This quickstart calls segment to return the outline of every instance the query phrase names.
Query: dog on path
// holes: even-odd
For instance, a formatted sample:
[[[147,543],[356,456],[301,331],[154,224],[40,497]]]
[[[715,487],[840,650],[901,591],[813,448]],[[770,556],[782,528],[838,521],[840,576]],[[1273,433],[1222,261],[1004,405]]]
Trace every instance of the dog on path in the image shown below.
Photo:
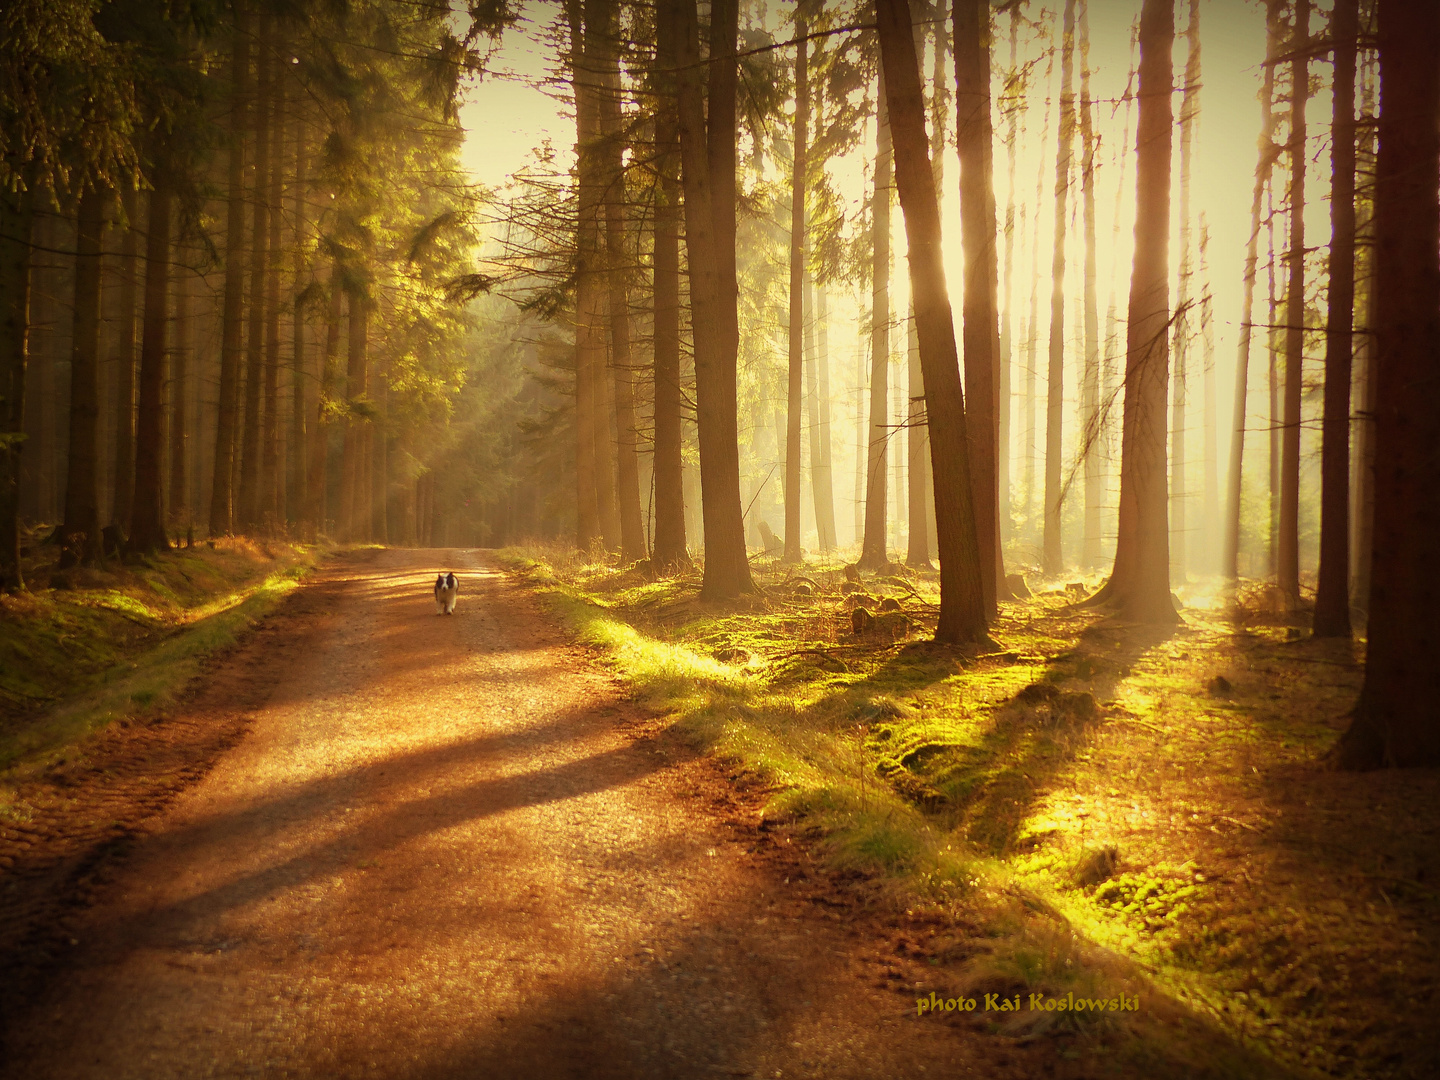
[[[453,572],[447,572],[438,576],[434,588],[434,592],[437,609],[437,614],[453,614],[458,595],[458,581]]]

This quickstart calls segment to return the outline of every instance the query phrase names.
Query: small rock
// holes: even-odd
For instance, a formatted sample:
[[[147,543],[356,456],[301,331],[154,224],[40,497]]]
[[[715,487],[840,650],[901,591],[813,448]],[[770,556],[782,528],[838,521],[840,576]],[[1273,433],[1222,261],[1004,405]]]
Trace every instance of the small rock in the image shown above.
[[[1206,684],[1206,688],[1209,693],[1215,696],[1220,696],[1229,695],[1233,690],[1233,685],[1227,678],[1222,675],[1217,675]]]

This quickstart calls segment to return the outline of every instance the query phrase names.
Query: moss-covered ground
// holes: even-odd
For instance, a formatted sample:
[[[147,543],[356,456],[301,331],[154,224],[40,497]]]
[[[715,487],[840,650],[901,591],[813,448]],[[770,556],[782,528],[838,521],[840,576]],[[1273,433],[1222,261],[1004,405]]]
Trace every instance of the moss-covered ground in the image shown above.
[[[105,568],[53,575],[41,547],[27,563],[30,591],[0,597],[0,771],[46,758],[114,720],[168,708],[207,656],[232,644],[240,632],[282,600],[314,564],[315,549],[289,543],[226,539],[138,560],[110,561]]]
[[[1062,1036],[1165,1075],[1416,1077],[1440,1076],[1440,1045],[1430,1036],[1440,967],[1440,781],[1431,771],[1348,775],[1326,771],[1322,758],[1343,728],[1363,671],[1356,645],[1312,640],[1293,620],[1264,614],[1264,590],[1243,588],[1238,598],[1182,587],[1183,625],[1165,632],[1117,623],[1075,603],[1095,581],[1063,579],[1002,607],[992,651],[969,656],[928,644],[939,595],[934,573],[899,569],[848,583],[841,562],[789,568],[755,560],[758,595],[724,607],[700,603],[698,572],[662,578],[555,549],[510,550],[507,557],[588,642],[604,650],[650,706],[673,715],[683,734],[758,773],[773,790],[768,812],[811,832],[837,865],[861,871],[898,902],[980,930],[957,938],[952,962],[936,966],[940,993],[1145,994],[1145,1018],[1020,1012],[1003,1028],[1019,1038]],[[883,632],[854,633],[856,605],[900,610]]]

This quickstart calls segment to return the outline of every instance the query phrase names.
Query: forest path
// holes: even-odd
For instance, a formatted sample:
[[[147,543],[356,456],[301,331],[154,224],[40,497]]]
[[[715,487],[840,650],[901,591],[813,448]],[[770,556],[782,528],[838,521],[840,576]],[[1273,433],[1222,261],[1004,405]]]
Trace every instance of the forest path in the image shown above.
[[[37,999],[12,1023],[5,1076],[41,1078],[354,1077],[579,1077],[1029,1075],[1048,1065],[1026,1050],[1009,1051],[950,1017],[915,1018],[914,999],[885,986],[923,980],[925,950],[874,914],[825,900],[801,853],[755,828],[754,810],[736,807],[712,762],[692,756],[626,703],[619,685],[542,615],[534,598],[479,552],[387,550],[331,560],[291,603],[312,616],[268,635],[217,673],[218,684],[274,683],[250,711],[248,734],[150,824],[89,910],[70,923],[71,947]],[[429,592],[436,571],[452,567],[463,582],[455,616],[437,618]]]

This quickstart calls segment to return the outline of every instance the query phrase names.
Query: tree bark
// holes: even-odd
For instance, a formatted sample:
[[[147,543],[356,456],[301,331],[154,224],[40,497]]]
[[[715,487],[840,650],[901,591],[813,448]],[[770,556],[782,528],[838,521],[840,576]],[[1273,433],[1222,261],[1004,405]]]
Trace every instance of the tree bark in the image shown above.
[[[905,411],[906,456],[908,464],[906,473],[908,534],[906,566],[925,567],[930,565],[930,544],[927,500],[928,474],[930,466],[926,443],[927,425],[923,374],[912,315],[908,320]]]
[[[745,543],[739,481],[737,392],[738,322],[738,290],[736,274],[736,118],[738,7],[735,0],[716,0],[712,5],[707,119],[700,92],[696,0],[664,0],[659,9],[660,18],[678,20],[681,45],[679,123],[688,261],[691,271],[697,404],[705,557],[701,594],[703,599],[726,599],[754,591]]]
[[[629,278],[632,259],[626,251],[626,177],[623,165],[624,133],[622,127],[621,83],[615,49],[616,24],[613,4],[607,4],[598,42],[602,81],[599,92],[600,134],[604,156],[606,249],[611,372],[615,407],[616,433],[616,473],[621,557],[631,562],[647,557],[640,493],[637,426],[631,348]]]
[[[990,82],[989,7],[987,0],[954,0],[953,17],[957,91],[957,137],[961,170],[960,205],[964,257],[963,324],[965,383],[968,394],[969,464],[980,561],[983,603],[987,619],[995,617],[997,597],[1004,593],[999,521],[998,458],[999,355],[997,221],[993,187],[992,130]]]
[[[163,503],[164,397],[167,352],[168,308],[173,191],[173,172],[163,158],[154,171],[147,218],[146,268],[135,451],[135,490],[127,545],[130,551],[146,553],[168,549]]]
[[[320,384],[315,411],[315,425],[309,444],[309,457],[307,485],[308,505],[307,517],[313,528],[311,539],[327,531],[330,515],[327,511],[330,408],[333,402],[335,377],[337,370],[344,295],[340,264],[337,258],[332,263],[329,290],[325,343],[321,360]]]
[[[1238,581],[1238,570],[1243,467],[1251,343],[1253,336],[1253,305],[1256,282],[1263,196],[1270,182],[1278,151],[1273,142],[1275,116],[1273,111],[1275,63],[1281,46],[1282,0],[1266,0],[1267,52],[1260,96],[1262,118],[1258,160],[1251,203],[1251,225],[1245,260],[1230,453],[1227,471],[1227,494],[1222,574],[1229,581]]]
[[[103,240],[106,208],[111,195],[107,188],[90,187],[81,195],[77,217],[77,246],[74,277],[74,332],[72,344],[67,475],[60,567],[96,564],[103,558],[98,482],[99,360],[99,335],[102,288]]]
[[[311,377],[308,366],[306,332],[307,324],[305,272],[305,247],[307,227],[307,129],[303,113],[295,121],[294,231],[292,300],[291,432],[287,445],[288,456],[286,509],[288,519],[298,525],[301,537],[314,541],[319,523],[311,513],[312,503],[308,489],[307,460],[309,449],[307,440],[308,384]]]
[[[260,519],[268,530],[274,530],[283,518],[279,439],[280,435],[279,384],[281,338],[280,329],[280,279],[284,256],[282,245],[283,168],[285,156],[284,93],[277,76],[271,95],[271,156],[267,196],[267,266],[265,280],[265,325],[264,414],[262,427],[261,480],[259,499]]]
[[[815,360],[818,382],[817,408],[818,415],[812,436],[812,482],[816,505],[817,527],[822,550],[829,554],[838,548],[834,507],[831,429],[831,405],[828,342],[828,306],[824,286],[813,287],[814,302],[813,331],[816,339]]]
[[[1376,233],[1376,282],[1375,519],[1366,672],[1351,724],[1335,750],[1335,763],[1346,769],[1440,766],[1440,667],[1435,662],[1440,646],[1440,510],[1434,495],[1440,488],[1440,416],[1432,395],[1416,390],[1433,385],[1440,342],[1440,208],[1436,178],[1440,170],[1440,65],[1440,7],[1397,0],[1378,0],[1381,95],[1375,193]]]
[[[1055,575],[1063,570],[1061,531],[1063,418],[1064,320],[1067,209],[1075,125],[1073,81],[1074,27],[1075,0],[1066,0],[1064,10],[1055,187],[1055,207],[1047,381],[1046,461],[1043,522],[1042,567],[1046,574]]]
[[[1025,339],[1025,373],[1022,421],[1024,428],[1025,541],[1036,546],[1043,539],[1036,520],[1037,422],[1038,345],[1040,274],[1032,271]],[[1037,154],[1035,198],[1029,220],[1032,270],[1040,266],[1040,231],[1039,215],[1043,200],[1045,170],[1042,156]],[[1046,106],[1039,147],[1047,143],[1050,124],[1050,102],[1047,95]],[[1049,87],[1054,50],[1050,50],[1051,58],[1048,62],[1043,84]],[[1022,206],[1022,222],[1026,212]]]
[[[1192,275],[1192,231],[1190,207],[1191,164],[1200,80],[1199,0],[1190,0],[1186,35],[1188,46],[1180,120],[1181,135],[1180,158],[1180,207],[1179,212],[1181,247],[1178,278],[1178,290],[1173,329],[1173,362],[1171,410],[1170,489],[1170,541],[1173,572],[1184,581],[1188,568],[1186,416],[1187,411],[1189,342],[1192,336],[1190,314]]]
[[[170,465],[168,483],[168,513],[173,526],[177,530],[191,527],[189,499],[189,454],[190,438],[189,425],[193,422],[188,411],[188,383],[193,378],[189,365],[191,340],[190,311],[190,282],[184,266],[177,266],[172,273],[172,287],[174,291],[174,343],[170,350],[169,402],[170,406],[169,439]]]
[[[868,569],[878,569],[888,563],[887,538],[888,391],[891,345],[889,286],[890,264],[890,208],[893,161],[885,77],[882,70],[877,87],[877,145],[872,202],[872,296],[869,419],[864,534],[859,566]]]
[[[32,238],[35,218],[33,188],[17,191],[0,191],[0,591],[15,592],[26,588],[20,560],[19,518],[20,478],[24,437],[23,429],[27,364],[29,347]]]
[[[587,552],[597,540],[603,541],[599,486],[601,479],[597,458],[597,441],[609,434],[597,428],[598,373],[603,363],[603,332],[600,286],[597,276],[600,270],[600,182],[594,145],[598,120],[585,23],[585,7],[580,0],[569,0],[567,7],[571,33],[572,84],[575,101],[577,133],[577,188],[575,345],[576,353],[576,415],[577,547]]]
[[[366,447],[365,434],[368,424],[357,418],[355,404],[368,398],[367,340],[368,336],[368,304],[360,288],[352,283],[347,289],[347,330],[346,419],[342,452],[340,535],[347,541],[355,542],[363,538],[362,529],[368,531],[368,496],[361,496],[365,472],[362,462]]]
[[[803,338],[805,314],[804,291],[806,248],[806,151],[809,104],[808,73],[808,25],[804,19],[796,19],[797,53],[795,67],[795,113],[793,129],[792,196],[789,256],[788,366],[785,474],[785,526],[783,563],[803,562],[801,542],[801,437],[804,357]]]
[[[1309,0],[1297,0],[1290,44],[1292,91],[1289,146],[1290,176],[1289,207],[1290,244],[1287,256],[1287,282],[1279,516],[1277,546],[1277,582],[1292,608],[1299,604],[1299,481],[1303,360],[1305,329],[1304,225],[1306,153],[1306,104],[1308,97]]]
[[[261,522],[261,447],[266,318],[266,275],[269,263],[268,241],[270,212],[268,188],[271,154],[271,99],[273,92],[274,61],[270,47],[273,25],[272,16],[261,15],[257,37],[261,44],[257,59],[257,91],[253,110],[255,133],[256,158],[251,191],[254,206],[249,265],[249,303],[238,514],[241,527],[252,531]]]
[[[115,348],[117,371],[111,520],[123,528],[128,528],[133,506],[134,477],[136,318],[139,272],[139,243],[140,231],[138,190],[128,184],[123,188],[121,200],[125,221],[125,231],[122,237],[120,259],[119,317],[117,321]]]
[[[1013,279],[1016,225],[1016,176],[1019,115],[1028,106],[1026,97],[1021,96],[1019,101],[1009,109],[1006,139],[1007,178],[1007,201],[1004,230],[1003,301],[1000,326],[1000,374],[998,386],[997,453],[997,501],[1002,542],[1009,539],[1011,534],[1012,467],[1011,452],[1013,404],[1012,395],[1014,352]],[[1018,5],[1010,8],[1008,80],[1018,90],[1018,33],[1020,14]]]
[[[390,543],[388,509],[389,475],[389,372],[387,363],[378,368],[374,393],[374,418],[368,426],[368,482],[369,504],[368,537],[373,543],[386,544]]]
[[[1327,323],[1322,432],[1322,480],[1319,567],[1313,628],[1315,637],[1347,637],[1351,636],[1349,572],[1349,495],[1350,389],[1352,374],[1353,340],[1355,212],[1355,147],[1356,127],[1354,101],[1358,30],[1358,0],[1336,0],[1330,21],[1334,54],[1331,215],[1332,233],[1328,270]]]
[[[1120,500],[1116,556],[1110,580],[1090,601],[1112,604],[1122,618],[1143,623],[1172,624],[1178,619],[1170,593],[1165,439],[1169,329],[1169,269],[1168,252],[1173,111],[1173,82],[1174,0],[1144,0],[1140,22],[1139,109],[1137,140],[1135,252],[1128,309]]]
[[[1097,250],[1094,178],[1097,140],[1094,131],[1090,82],[1088,0],[1081,0],[1078,17],[1081,64],[1080,127],[1082,155],[1081,185],[1084,241],[1083,315],[1084,327],[1084,352],[1081,394],[1084,513],[1081,564],[1087,570],[1099,565],[1101,558],[1102,526],[1101,516],[1104,499],[1104,482],[1101,459],[1100,418],[1100,359],[1097,287]]]
[[[230,137],[227,168],[227,216],[221,336],[221,354],[216,433],[209,526],[211,537],[230,534],[235,529],[233,483],[238,401],[238,385],[243,332],[245,259],[244,244],[245,203],[245,138],[250,90],[249,19],[247,3],[237,3],[231,57],[232,96]]]
[[[652,562],[660,570],[687,563],[682,448],[683,397],[680,383],[680,268],[679,253],[680,187],[678,179],[678,87],[674,73],[679,64],[678,28],[672,19],[657,24],[657,78],[661,84],[656,119],[657,186],[654,222],[654,347],[654,529]]]
[[[917,334],[926,387],[937,509],[937,543],[940,565],[941,602],[935,641],[953,645],[984,641],[988,638],[979,540],[973,502],[965,408],[952,315],[946,286],[940,239],[940,217],[925,131],[924,105],[908,0],[877,0],[877,27],[893,125],[897,186],[904,215]]]

